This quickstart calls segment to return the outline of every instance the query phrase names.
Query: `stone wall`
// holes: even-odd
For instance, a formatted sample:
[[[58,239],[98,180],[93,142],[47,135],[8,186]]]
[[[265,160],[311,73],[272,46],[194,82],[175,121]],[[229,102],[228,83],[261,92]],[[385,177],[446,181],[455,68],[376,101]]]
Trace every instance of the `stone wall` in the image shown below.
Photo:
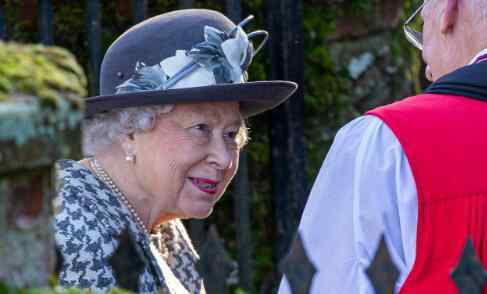
[[[81,97],[86,94],[86,80],[82,70],[71,54],[60,48],[0,42],[0,237],[0,283],[18,287],[39,287],[47,285],[55,263],[55,257],[51,224],[52,206],[55,185],[54,176],[54,161],[66,157],[78,157],[80,149],[80,121],[83,115],[83,105]]]

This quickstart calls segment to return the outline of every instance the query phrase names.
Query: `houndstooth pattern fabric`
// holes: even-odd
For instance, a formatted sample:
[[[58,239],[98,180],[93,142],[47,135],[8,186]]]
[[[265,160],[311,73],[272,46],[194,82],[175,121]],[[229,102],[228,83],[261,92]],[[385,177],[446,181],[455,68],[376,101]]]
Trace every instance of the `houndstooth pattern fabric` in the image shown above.
[[[195,293],[202,288],[202,281],[194,266],[198,262],[199,258],[191,243],[186,240],[190,240],[184,226],[181,221],[177,220],[159,227],[156,233],[155,237],[159,250],[170,267],[176,276],[191,293]]]
[[[201,278],[195,269],[195,265],[199,258],[193,247],[185,229],[180,220],[171,221],[161,226],[148,238],[138,226],[125,206],[105,183],[100,180],[88,169],[76,161],[68,160],[63,160],[58,163],[58,196],[55,200],[55,215],[54,222],[56,243],[63,258],[63,264],[61,268],[59,277],[60,285],[64,287],[89,288],[97,292],[105,292],[111,288],[118,286],[115,273],[109,262],[110,258],[115,254],[119,245],[119,238],[123,232],[128,231],[134,244],[141,253],[139,254],[145,265],[138,278],[139,293],[196,294],[204,294],[205,290]]]

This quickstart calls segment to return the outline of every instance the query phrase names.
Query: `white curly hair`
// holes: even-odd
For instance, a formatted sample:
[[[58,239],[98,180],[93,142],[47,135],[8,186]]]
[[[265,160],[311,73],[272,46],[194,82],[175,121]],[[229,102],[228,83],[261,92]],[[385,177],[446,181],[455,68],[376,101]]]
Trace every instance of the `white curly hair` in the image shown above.
[[[112,147],[113,144],[118,143],[121,136],[151,131],[154,127],[157,120],[161,115],[169,113],[174,109],[174,105],[158,105],[156,106],[136,107],[116,109],[106,113],[100,113],[89,119],[86,119],[83,123],[83,154],[86,156],[91,156],[105,151]],[[240,149],[246,145],[249,139],[248,134],[248,129],[245,125],[245,120],[243,120],[243,124],[239,131],[237,140]]]
[[[158,106],[135,107],[116,109],[106,113],[100,113],[91,118],[84,121],[83,126],[83,151],[84,155],[89,156],[105,151],[115,143],[118,143],[121,136],[136,133],[147,132],[153,129],[159,115],[169,113],[174,107],[174,105],[156,105]]]

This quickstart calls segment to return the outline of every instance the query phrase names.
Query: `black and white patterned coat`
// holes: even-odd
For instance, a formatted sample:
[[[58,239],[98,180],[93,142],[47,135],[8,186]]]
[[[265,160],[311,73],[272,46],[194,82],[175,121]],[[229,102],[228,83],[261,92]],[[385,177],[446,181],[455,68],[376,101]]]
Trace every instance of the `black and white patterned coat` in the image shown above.
[[[133,219],[127,208],[106,184],[100,180],[88,169],[76,161],[64,160],[58,163],[58,196],[55,201],[55,239],[63,261],[59,278],[62,287],[90,288],[97,292],[104,292],[114,287],[123,287],[124,273],[117,272],[117,266],[112,257],[117,254],[119,247],[127,243],[121,240],[127,240],[133,251],[133,256],[127,258],[128,262],[132,262],[138,278],[135,282],[140,293],[180,293],[205,293],[203,282],[195,269],[195,264],[199,258],[194,249],[183,225],[178,219],[162,225],[155,234],[148,237]]]

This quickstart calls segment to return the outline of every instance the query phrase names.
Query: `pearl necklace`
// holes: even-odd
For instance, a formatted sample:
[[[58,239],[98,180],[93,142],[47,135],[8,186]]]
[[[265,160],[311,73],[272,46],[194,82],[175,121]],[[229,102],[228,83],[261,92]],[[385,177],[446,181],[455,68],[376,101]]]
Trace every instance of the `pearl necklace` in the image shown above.
[[[126,197],[115,184],[108,174],[93,156],[89,161],[92,168],[95,172],[96,176],[109,186],[110,188],[117,196],[123,203],[127,208],[136,222],[143,231],[145,233],[150,236],[149,231],[146,226],[137,213],[131,204]]]

